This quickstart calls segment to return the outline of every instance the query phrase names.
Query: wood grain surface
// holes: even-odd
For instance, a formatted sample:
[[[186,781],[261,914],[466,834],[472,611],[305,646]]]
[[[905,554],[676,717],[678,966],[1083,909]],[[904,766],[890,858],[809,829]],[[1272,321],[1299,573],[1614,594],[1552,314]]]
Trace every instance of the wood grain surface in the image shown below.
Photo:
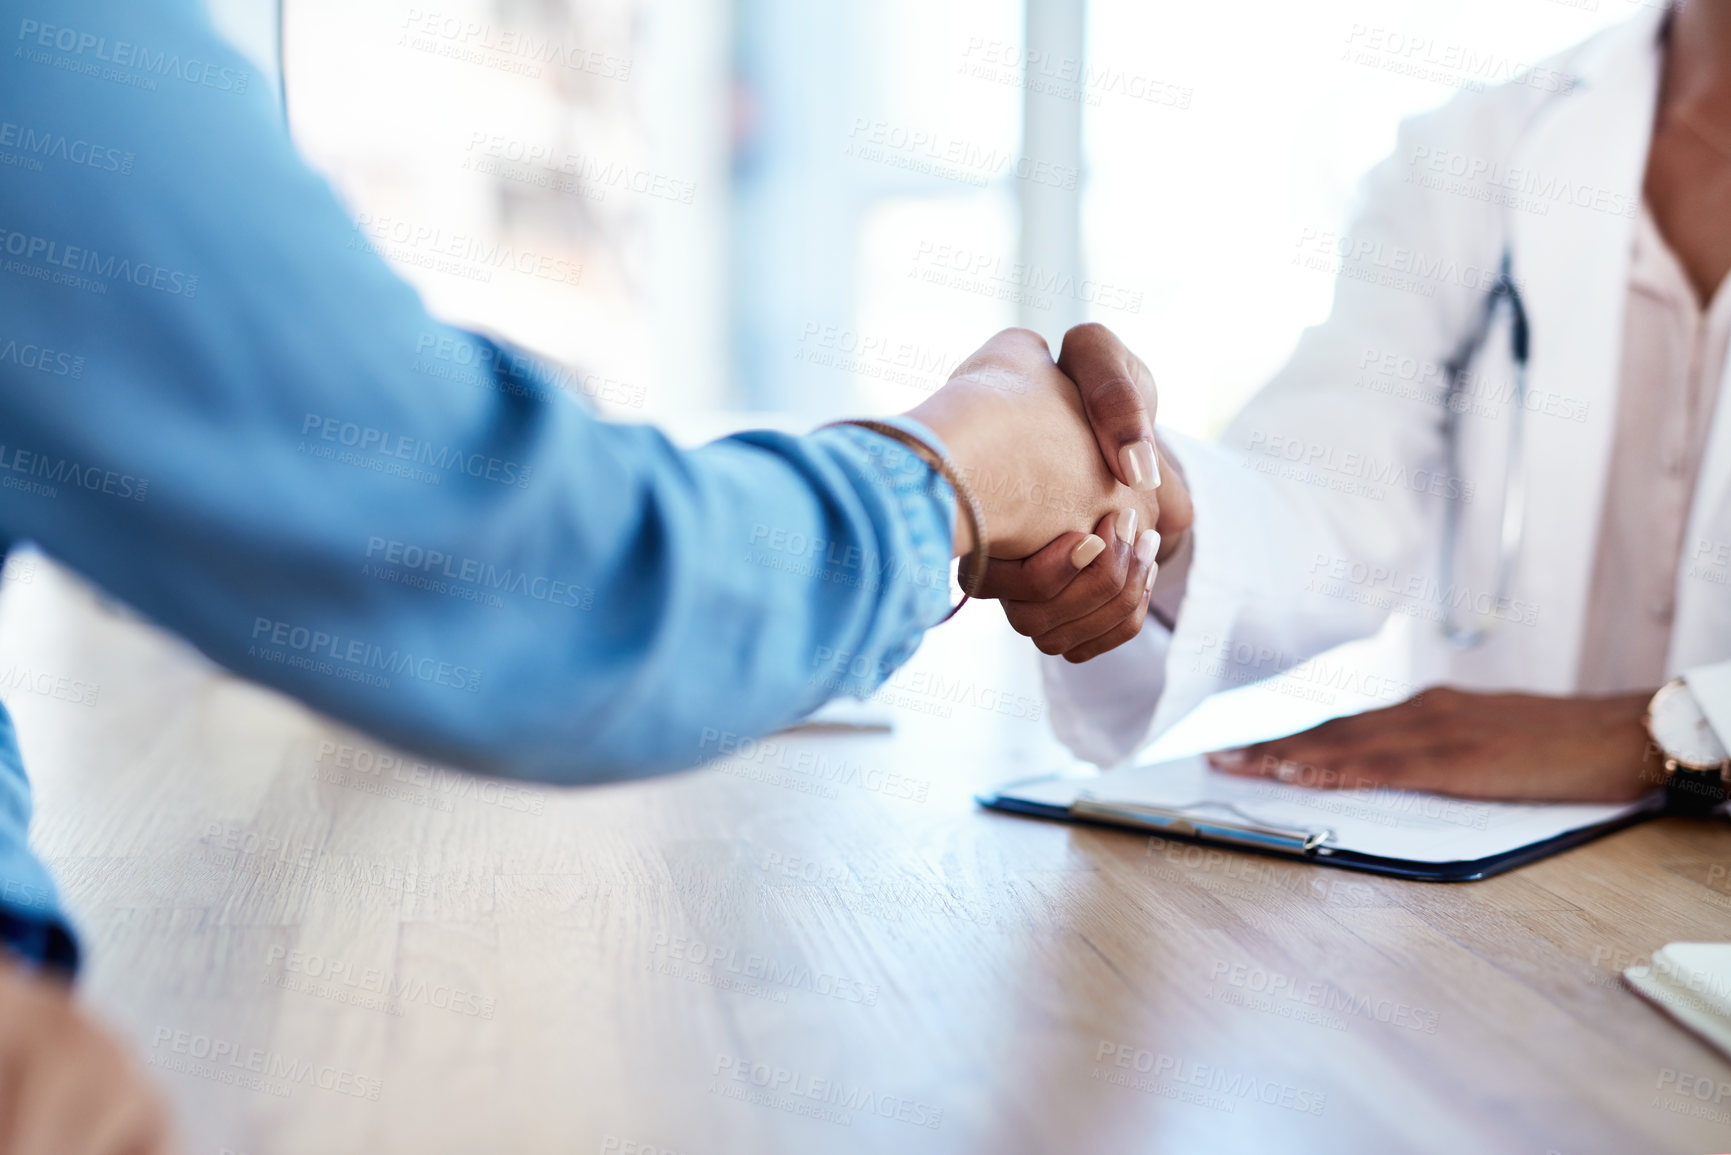
[[[1731,826],[1656,821],[1485,883],[1415,884],[982,811],[973,793],[1059,763],[1028,652],[986,605],[940,630],[887,692],[894,732],[799,731],[735,750],[717,767],[645,783],[570,790],[475,779],[401,755],[223,672],[34,559],[13,560],[0,607],[0,684],[38,789],[34,843],[59,877],[88,949],[82,995],[129,1043],[175,1106],[186,1150],[198,1155],[886,1152],[1354,1152],[1699,1153],[1731,1150],[1731,1065],[1619,985],[1616,973],[1670,940],[1731,939]]]

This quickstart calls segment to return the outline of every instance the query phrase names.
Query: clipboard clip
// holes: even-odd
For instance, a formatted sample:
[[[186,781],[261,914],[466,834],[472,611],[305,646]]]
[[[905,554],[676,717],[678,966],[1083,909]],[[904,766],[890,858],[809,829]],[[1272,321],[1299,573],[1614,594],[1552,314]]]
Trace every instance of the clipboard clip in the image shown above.
[[[1121,824],[1301,856],[1331,853],[1328,843],[1335,840],[1335,832],[1329,828],[1288,827],[1261,821],[1239,809],[1235,804],[1219,801],[1204,801],[1181,807],[1167,807],[1140,803],[1103,801],[1082,790],[1068,808],[1073,815],[1102,819]],[[1199,811],[1212,811],[1224,815],[1220,819],[1204,815]]]

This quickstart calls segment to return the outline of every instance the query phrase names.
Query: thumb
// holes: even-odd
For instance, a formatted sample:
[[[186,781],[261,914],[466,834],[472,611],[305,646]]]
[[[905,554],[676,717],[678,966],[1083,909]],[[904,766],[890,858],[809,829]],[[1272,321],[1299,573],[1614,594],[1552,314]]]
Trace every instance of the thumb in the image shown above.
[[[1011,601],[1048,601],[1061,593],[1079,573],[1103,551],[1106,542],[1100,535],[1071,531],[1060,536],[1032,555],[1017,560],[989,559],[983,580],[979,583],[978,598]]]
[[[1136,491],[1152,491],[1162,483],[1154,441],[1154,421],[1157,398],[1154,383],[1144,364],[1107,327],[1093,322],[1073,327],[1065,335],[1057,366],[1075,384],[1107,467],[1118,480]]]

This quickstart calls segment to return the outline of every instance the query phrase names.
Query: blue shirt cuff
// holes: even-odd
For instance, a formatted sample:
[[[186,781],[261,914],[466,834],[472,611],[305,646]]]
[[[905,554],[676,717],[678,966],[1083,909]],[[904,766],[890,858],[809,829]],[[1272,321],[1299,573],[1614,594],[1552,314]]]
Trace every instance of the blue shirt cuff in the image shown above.
[[[31,969],[58,973],[70,979],[76,972],[80,963],[76,941],[60,920],[22,913],[0,905],[0,946]]]
[[[944,620],[953,605],[950,577],[957,498],[951,485],[919,454],[897,440],[859,426],[841,425],[820,430],[816,436],[845,442],[867,466],[884,491],[894,498],[907,536],[908,557],[904,565],[891,568],[888,577],[905,585],[910,602],[909,627],[904,637],[888,646],[869,672],[851,677],[837,691],[864,697],[876,691],[913,654],[926,630]],[[913,435],[948,460],[948,450],[940,438],[923,423],[904,417],[880,419]]]

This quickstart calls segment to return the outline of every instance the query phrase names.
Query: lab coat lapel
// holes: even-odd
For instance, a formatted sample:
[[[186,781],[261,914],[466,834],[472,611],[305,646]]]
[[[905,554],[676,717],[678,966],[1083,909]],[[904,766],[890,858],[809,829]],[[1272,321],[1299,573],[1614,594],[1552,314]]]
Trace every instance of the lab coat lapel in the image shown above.
[[[1696,484],[1680,567],[1667,673],[1674,675],[1698,665],[1720,661],[1731,656],[1731,500],[1731,395],[1731,357],[1721,378],[1712,424]]]
[[[1579,86],[1539,110],[1513,162],[1535,182],[1546,211],[1509,211],[1513,272],[1531,322],[1532,342],[1524,432],[1527,511],[1518,582],[1537,608],[1542,643],[1522,647],[1523,682],[1535,689],[1561,693],[1574,690],[1616,419],[1633,220],[1638,208],[1659,79],[1657,20],[1636,18],[1594,47],[1603,50],[1582,61]]]
[[[1731,486],[1731,399],[1726,395],[1731,389],[1731,358],[1727,358],[1726,371],[1722,376],[1712,424],[1697,482],[1690,522],[1692,532],[1707,530],[1706,521],[1719,511],[1727,488]]]

